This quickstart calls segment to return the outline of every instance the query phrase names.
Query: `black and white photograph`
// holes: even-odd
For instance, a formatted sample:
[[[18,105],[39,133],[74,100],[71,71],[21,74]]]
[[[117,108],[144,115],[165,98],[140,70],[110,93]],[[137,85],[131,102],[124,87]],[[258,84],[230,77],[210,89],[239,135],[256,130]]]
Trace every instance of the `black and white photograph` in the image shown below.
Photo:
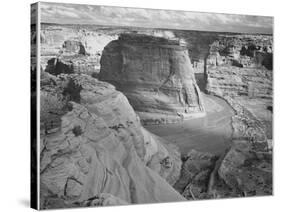
[[[272,160],[273,144],[273,16],[261,16],[123,7],[40,2],[31,5],[31,106],[32,124],[31,159],[32,207],[39,209],[49,209],[158,203],[245,197],[268,196],[273,195],[273,164]]]

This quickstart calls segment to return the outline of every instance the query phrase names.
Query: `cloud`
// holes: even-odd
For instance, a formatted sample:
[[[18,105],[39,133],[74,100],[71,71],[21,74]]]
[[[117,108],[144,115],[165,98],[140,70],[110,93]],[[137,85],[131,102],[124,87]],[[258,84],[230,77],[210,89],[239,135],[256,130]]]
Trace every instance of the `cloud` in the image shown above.
[[[249,33],[265,33],[272,34],[273,28],[273,17],[241,15],[225,14],[211,13],[189,12],[182,11],[160,10],[136,8],[115,7],[103,6],[81,5],[72,4],[54,3],[40,3],[41,7],[41,18],[42,22],[50,23],[69,24],[95,24],[123,26],[145,27],[152,28],[161,28],[180,29],[191,30],[214,31],[223,31]]]

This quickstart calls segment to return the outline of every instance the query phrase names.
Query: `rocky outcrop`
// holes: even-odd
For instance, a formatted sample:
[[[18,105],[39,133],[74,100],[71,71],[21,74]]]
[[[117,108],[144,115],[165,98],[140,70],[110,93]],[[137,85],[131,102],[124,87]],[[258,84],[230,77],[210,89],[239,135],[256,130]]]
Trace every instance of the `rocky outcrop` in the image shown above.
[[[116,90],[112,85],[99,81],[86,75],[60,75],[56,77],[46,74],[42,76],[41,89],[41,155],[40,162],[41,208],[51,208],[100,205],[106,205],[179,201],[184,199],[171,187],[179,177],[181,164],[180,156],[175,147],[167,143],[162,139],[146,131],[141,125],[138,117],[134,112],[124,95]]]
[[[241,138],[235,138],[232,143],[231,147],[222,155],[218,159],[218,157],[208,153],[199,152],[192,150],[183,158],[183,162],[180,179],[176,183],[174,187],[188,200],[221,198],[253,196],[272,195],[272,161],[271,146],[265,138],[258,138],[256,134],[262,135],[262,133],[256,129],[251,128],[251,132],[246,136],[242,133],[239,134]],[[246,131],[250,131],[250,127],[248,127]]]
[[[220,166],[218,170],[218,175],[232,191],[232,195],[241,196],[253,196],[272,195],[272,156],[270,152],[262,151],[255,151],[251,144],[246,140],[235,140],[231,149],[227,153],[222,161]],[[222,192],[220,196],[226,196]]]
[[[66,53],[75,54],[77,54],[86,55],[86,51],[85,47],[82,43],[81,41],[71,40],[67,40],[63,43],[62,47]]]
[[[96,62],[91,56],[77,55],[70,56],[62,55],[54,58],[49,59],[46,66],[44,71],[49,73],[53,75],[66,74],[76,73],[80,74],[81,73],[93,76],[96,76],[97,70]]]
[[[191,115],[204,115],[204,110],[203,101],[201,97],[200,90],[196,83],[192,67],[190,61],[187,48],[182,43],[177,40],[170,40],[163,38],[139,34],[121,34],[118,40],[113,41],[107,45],[104,49],[101,60],[101,71],[98,79],[109,82],[114,85],[125,94],[134,108],[138,113],[144,123],[166,123],[184,119]]]
[[[272,70],[273,41],[272,35],[243,34],[231,33],[208,32],[198,31],[186,31],[176,30],[174,33],[175,37],[183,39],[186,43],[188,48],[192,65],[195,73],[203,73],[210,66],[233,65],[239,67],[253,68],[262,67]]]
[[[273,65],[272,56],[273,51],[272,42],[272,36],[260,35],[241,35],[237,35],[219,36],[210,46],[210,53],[207,60],[207,66],[211,66],[232,65],[238,67],[253,68],[257,68],[264,67],[269,70],[272,70],[272,63]]]
[[[72,26],[54,25],[42,24],[41,29],[40,37],[41,41],[41,64],[42,70],[51,73],[59,74],[57,70],[52,69],[54,61],[59,61],[64,64],[68,66],[69,64],[73,65],[72,71],[75,73],[82,73],[92,75],[96,75],[100,70],[100,61],[101,53],[105,45],[109,43],[112,40],[117,38],[117,34],[105,31],[101,28],[97,27],[80,27]],[[61,71],[59,73],[67,73]]]
[[[225,184],[230,188],[232,195],[241,196],[272,195],[272,147],[271,140],[266,137],[266,130],[260,121],[250,112],[244,107],[237,103],[236,101],[229,97],[224,97],[234,109],[236,111],[236,115],[232,117],[233,135],[232,145],[230,149],[223,158],[217,170],[218,174],[218,178],[222,179]],[[216,192],[218,196],[225,196],[225,192],[221,192],[219,188],[214,189],[215,185],[213,188]]]
[[[265,69],[249,68],[240,68],[232,66],[221,66],[219,67],[212,67],[208,68],[207,75],[207,84],[206,88],[207,92],[220,96],[225,96],[223,95],[235,97],[243,96],[251,98],[267,98],[272,99],[272,72]]]
[[[208,187],[210,176],[214,168],[216,163],[217,157],[213,155],[208,153],[204,153],[192,150],[183,158],[183,164],[182,166],[180,179],[177,182],[174,187],[187,199],[203,199],[210,198],[208,195]]]

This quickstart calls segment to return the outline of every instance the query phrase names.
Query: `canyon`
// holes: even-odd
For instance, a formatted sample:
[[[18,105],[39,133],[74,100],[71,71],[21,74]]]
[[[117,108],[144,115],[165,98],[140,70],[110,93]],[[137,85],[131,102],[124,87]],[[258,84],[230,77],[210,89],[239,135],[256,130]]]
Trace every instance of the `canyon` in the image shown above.
[[[90,25],[68,25],[42,24],[40,37],[41,43],[41,64],[40,150],[40,168],[41,208],[53,208],[133,204],[265,195],[272,195],[272,137],[273,95],[272,85],[273,77],[273,35],[246,34],[156,29],[96,26]]]

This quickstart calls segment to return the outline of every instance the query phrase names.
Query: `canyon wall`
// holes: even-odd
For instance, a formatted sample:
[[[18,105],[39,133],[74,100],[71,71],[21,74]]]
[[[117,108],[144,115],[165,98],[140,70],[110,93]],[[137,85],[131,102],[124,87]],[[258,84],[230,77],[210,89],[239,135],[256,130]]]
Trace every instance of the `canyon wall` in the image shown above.
[[[225,99],[231,98],[237,104],[252,114],[250,119],[253,119],[261,125],[266,134],[267,139],[272,139],[273,98],[273,37],[270,35],[229,35],[227,36],[221,36],[214,42],[210,46],[209,55],[206,60],[206,67],[204,73],[204,77],[205,91],[210,94],[216,95]]]
[[[167,123],[173,121],[180,120],[191,114],[204,115],[204,106],[199,87],[197,86],[193,70],[190,61],[188,51],[185,44],[176,39],[167,39],[159,37],[155,37],[142,34],[131,34],[120,34],[119,39],[109,43],[103,50],[101,61],[101,70],[99,76],[100,80],[109,82],[115,86],[126,95],[133,107],[138,113],[144,123]]]
[[[40,41],[41,39],[41,68],[47,72],[57,75],[61,73],[84,73],[89,75],[98,73],[100,69],[100,59],[101,53],[105,45],[111,41],[117,38],[116,32],[104,31],[97,27],[83,27],[72,25],[57,25],[41,24]]]
[[[205,73],[208,80],[206,89],[209,93],[213,93],[218,95],[239,96],[247,96],[251,98],[272,98],[272,66],[273,62],[272,51],[272,36],[255,35],[249,36],[236,35],[238,36],[221,37],[210,46],[210,53],[207,59],[207,67]]]
[[[186,42],[195,73],[203,73],[209,65],[210,66],[233,65],[239,67],[265,67],[269,70],[272,70],[273,39],[272,35],[243,34],[214,32],[210,32],[188,31],[174,30],[174,36],[182,39]]]

